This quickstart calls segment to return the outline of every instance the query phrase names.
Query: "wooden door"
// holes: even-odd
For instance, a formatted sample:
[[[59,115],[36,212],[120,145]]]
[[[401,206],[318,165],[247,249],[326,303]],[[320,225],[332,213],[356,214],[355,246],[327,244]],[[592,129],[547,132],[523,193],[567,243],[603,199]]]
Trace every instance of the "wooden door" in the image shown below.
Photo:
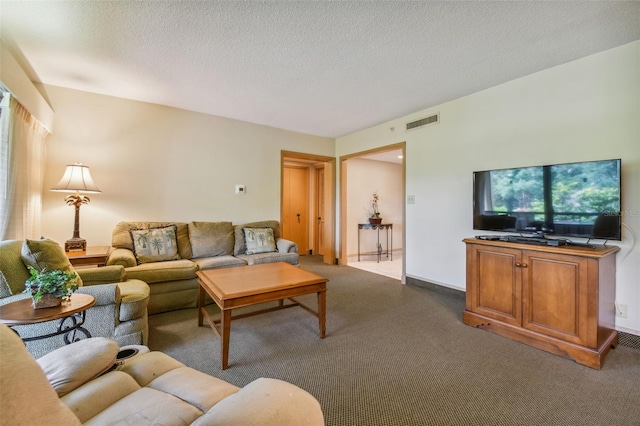
[[[467,244],[467,309],[472,312],[511,324],[520,326],[522,321],[521,293],[522,289],[520,268],[516,266],[520,264],[521,250]]]
[[[325,181],[325,174],[324,167],[316,168],[315,184],[315,196],[316,200],[315,207],[316,205],[315,214],[315,228],[314,232],[315,236],[314,241],[314,254],[322,255],[325,254],[324,247],[326,243],[325,232],[325,193],[324,189]]]
[[[309,193],[309,169],[305,167],[284,166],[283,169],[283,201],[282,224],[282,237],[295,242],[298,246],[300,254],[307,254],[309,249]]]
[[[543,253],[532,251],[524,251],[522,262],[523,286],[523,327],[550,336],[582,345],[595,347],[597,343],[594,338],[592,342],[588,342],[588,316],[596,317],[596,306],[589,306],[589,300],[587,284],[588,270],[588,259],[572,256],[550,253]],[[594,336],[598,333],[590,333]]]

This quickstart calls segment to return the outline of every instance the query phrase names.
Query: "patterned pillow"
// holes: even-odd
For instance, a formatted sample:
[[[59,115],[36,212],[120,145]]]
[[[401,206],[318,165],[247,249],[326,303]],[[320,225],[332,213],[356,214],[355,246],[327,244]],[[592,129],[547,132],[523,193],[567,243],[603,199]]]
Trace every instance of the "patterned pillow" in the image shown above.
[[[271,228],[243,228],[246,246],[246,254],[253,254],[271,252],[277,251],[273,231]]]
[[[52,240],[43,238],[38,240],[32,240],[26,239],[23,243],[21,251],[21,257],[25,266],[30,266],[39,271],[46,271],[50,272],[56,270],[71,273],[75,272],[71,264],[62,247],[56,242]],[[82,286],[83,284],[79,274],[74,280],[78,286]]]
[[[131,238],[133,243],[135,256],[138,264],[181,259],[178,251],[176,234],[177,232],[177,225],[173,225],[160,228],[138,229],[130,230]]]

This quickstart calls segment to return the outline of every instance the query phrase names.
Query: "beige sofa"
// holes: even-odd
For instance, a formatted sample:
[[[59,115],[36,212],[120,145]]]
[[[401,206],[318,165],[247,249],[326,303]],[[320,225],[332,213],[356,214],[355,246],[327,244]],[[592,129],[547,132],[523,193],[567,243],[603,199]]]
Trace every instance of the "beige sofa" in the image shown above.
[[[313,396],[296,386],[280,380],[260,378],[240,388],[188,367],[160,352],[148,352],[134,357],[113,370],[119,347],[114,341],[104,338],[94,338],[80,341],[52,352],[36,361],[29,355],[18,336],[5,326],[0,324],[0,425],[7,425],[190,425],[311,425],[324,425],[324,419],[319,403]]]
[[[81,281],[77,292],[93,295],[97,303],[87,311],[84,326],[93,336],[99,336],[111,338],[121,345],[146,344],[148,333],[147,307],[150,291],[148,285],[140,280],[124,279],[125,272],[123,266],[115,266],[74,270],[60,245],[52,240],[42,239],[40,240],[8,240],[0,242],[0,305],[5,305],[20,299],[30,298],[29,294],[24,294],[25,284],[30,275],[26,265],[32,266],[38,270],[61,270],[78,273]],[[14,326],[15,331],[24,338],[46,335],[56,332],[60,321],[48,321],[41,323]],[[64,345],[64,341],[62,335],[26,342],[28,349],[36,358]]]
[[[285,262],[298,266],[298,246],[291,241],[281,238],[279,221],[270,220],[236,225],[226,222],[119,222],[112,232],[112,248],[107,265],[122,265],[125,269],[126,278],[142,280],[150,286],[149,314],[152,314],[196,306],[198,286],[196,271],[201,270],[251,265],[274,262]],[[252,230],[270,229],[273,240],[269,248],[255,253],[247,249],[246,234]],[[175,242],[170,241],[162,246],[168,249],[157,255],[152,242],[156,237],[149,237],[149,231],[172,233],[171,227],[175,227]],[[166,238],[164,233],[157,238]],[[170,247],[173,243],[177,247]]]

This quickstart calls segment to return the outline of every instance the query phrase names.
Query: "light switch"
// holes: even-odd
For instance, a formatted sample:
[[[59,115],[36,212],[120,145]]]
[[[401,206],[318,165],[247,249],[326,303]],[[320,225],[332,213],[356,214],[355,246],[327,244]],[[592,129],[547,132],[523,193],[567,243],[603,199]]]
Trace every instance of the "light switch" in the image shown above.
[[[245,185],[235,185],[235,194],[238,195],[245,195],[246,191],[246,189]]]

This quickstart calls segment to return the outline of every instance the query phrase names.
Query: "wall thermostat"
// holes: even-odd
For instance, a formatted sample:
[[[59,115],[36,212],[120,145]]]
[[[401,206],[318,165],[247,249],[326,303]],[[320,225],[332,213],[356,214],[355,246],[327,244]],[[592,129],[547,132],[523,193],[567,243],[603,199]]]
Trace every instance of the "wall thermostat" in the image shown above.
[[[246,189],[245,185],[235,185],[235,194],[238,195],[243,195],[246,193]]]

